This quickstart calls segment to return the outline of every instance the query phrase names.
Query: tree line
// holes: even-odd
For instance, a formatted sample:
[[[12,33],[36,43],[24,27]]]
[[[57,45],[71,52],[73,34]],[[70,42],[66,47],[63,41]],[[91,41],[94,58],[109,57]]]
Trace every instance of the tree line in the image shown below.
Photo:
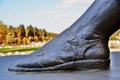
[[[56,36],[58,34],[55,33],[46,31],[46,29],[39,29],[36,27],[31,26],[33,25],[25,26],[22,24],[17,27],[15,27],[11,25],[8,26],[1,21],[0,22],[0,44],[9,45],[15,45],[28,44],[28,43],[41,41],[41,42],[50,40],[52,38]]]
[[[110,38],[110,40],[120,40],[120,29],[119,29],[113,34],[112,35]]]

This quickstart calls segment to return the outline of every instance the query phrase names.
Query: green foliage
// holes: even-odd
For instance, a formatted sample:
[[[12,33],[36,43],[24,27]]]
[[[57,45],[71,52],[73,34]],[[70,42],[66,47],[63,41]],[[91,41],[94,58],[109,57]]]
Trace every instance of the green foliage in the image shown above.
[[[56,36],[58,34],[55,33],[49,32],[48,33],[46,29],[38,29],[37,27],[33,27],[32,25],[27,26],[27,28],[24,28],[26,27],[22,24],[17,27],[15,27],[11,25],[8,27],[7,28],[7,24],[6,26],[1,20],[0,23],[0,44],[6,44],[6,43],[10,45],[14,45],[15,44],[19,45],[23,44],[27,44],[33,41],[37,42],[40,41],[47,41]]]
[[[8,52],[12,52],[19,51],[19,52],[26,51],[32,51],[37,49],[41,47],[27,47],[25,48],[2,48],[1,47],[0,52],[4,53]]]
[[[30,25],[26,28],[28,28],[28,37],[31,37],[29,36],[33,37],[34,35],[34,30],[32,25]]]
[[[22,36],[22,38],[25,37],[25,26],[22,24],[18,27]]]

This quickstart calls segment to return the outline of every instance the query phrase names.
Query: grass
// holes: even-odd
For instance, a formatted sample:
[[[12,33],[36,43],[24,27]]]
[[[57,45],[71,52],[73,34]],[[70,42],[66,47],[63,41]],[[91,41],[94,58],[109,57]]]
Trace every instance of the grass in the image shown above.
[[[0,52],[4,53],[9,52],[13,52],[17,51],[21,52],[28,51],[33,51],[41,47],[27,47],[25,48],[2,48],[1,47]]]

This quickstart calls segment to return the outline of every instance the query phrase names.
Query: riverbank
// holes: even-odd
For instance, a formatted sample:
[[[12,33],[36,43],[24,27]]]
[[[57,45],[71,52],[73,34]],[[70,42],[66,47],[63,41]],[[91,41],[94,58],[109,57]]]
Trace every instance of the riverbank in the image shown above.
[[[0,47],[0,56],[9,56],[9,55],[25,55],[25,54],[29,54],[36,50],[36,49],[40,48],[42,46],[48,42],[33,42],[31,44],[27,44],[27,45],[20,45],[20,46],[4,46],[4,47]],[[109,42],[109,46],[110,46],[110,52],[117,52],[120,51],[120,47],[119,46],[120,46],[120,44],[119,44],[120,42],[117,41],[111,41]],[[117,45],[116,45],[117,44]],[[119,46],[118,45],[119,45]]]
[[[119,51],[120,53],[120,48],[110,48],[110,52],[118,52]]]
[[[45,44],[47,43],[45,42],[33,42],[30,44],[17,46],[3,46],[5,47],[0,46],[0,56],[4,56],[15,55],[22,55],[29,54],[39,48]]]
[[[1,52],[5,50],[3,49],[2,51],[0,48],[0,56],[4,56],[15,55],[23,55],[30,54],[34,51],[40,47],[35,47],[37,48],[29,48],[27,49],[23,48],[19,49],[18,47],[18,51],[16,47],[16,49],[11,49],[12,52],[11,53],[8,49],[8,51],[6,50],[5,52]],[[116,52],[120,51],[120,48],[110,48],[110,52]],[[6,51],[7,51],[7,52],[6,53]]]
[[[5,53],[12,52],[16,52],[16,51],[20,52],[33,51],[41,47],[28,47],[24,48],[18,47],[16,48],[2,48],[0,49],[0,53]]]

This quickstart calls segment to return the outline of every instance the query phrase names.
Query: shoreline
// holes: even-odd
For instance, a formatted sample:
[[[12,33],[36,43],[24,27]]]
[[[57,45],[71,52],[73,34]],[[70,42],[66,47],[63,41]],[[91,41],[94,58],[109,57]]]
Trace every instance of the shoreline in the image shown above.
[[[110,52],[116,52],[120,51],[120,48],[110,48]]]
[[[1,51],[0,56],[4,56],[17,55],[24,55],[32,53],[34,51],[22,51],[24,52],[14,51],[16,52],[12,52],[2,53]],[[113,52],[119,52],[120,50],[120,48],[110,48],[110,50],[111,54]]]

